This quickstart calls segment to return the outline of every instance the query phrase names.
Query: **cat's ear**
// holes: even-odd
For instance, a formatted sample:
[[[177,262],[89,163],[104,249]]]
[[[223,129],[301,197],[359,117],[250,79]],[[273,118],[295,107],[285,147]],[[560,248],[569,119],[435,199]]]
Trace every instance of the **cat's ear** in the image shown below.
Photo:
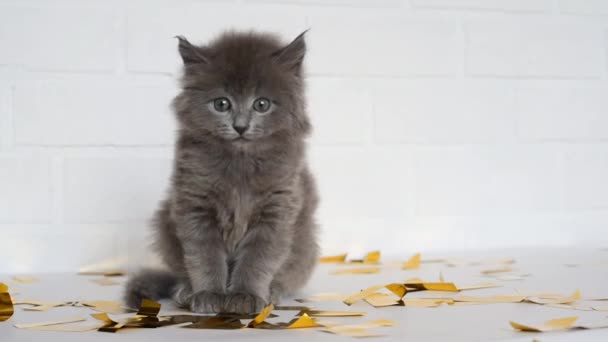
[[[198,47],[191,44],[185,37],[181,36],[175,36],[179,41],[178,49],[181,57],[185,65],[192,64],[204,64],[208,63],[207,57],[205,55],[202,49]]]
[[[273,57],[276,62],[285,66],[299,73],[306,52],[306,48],[305,35],[308,31],[308,29],[296,37],[291,43],[277,51],[272,54]]]

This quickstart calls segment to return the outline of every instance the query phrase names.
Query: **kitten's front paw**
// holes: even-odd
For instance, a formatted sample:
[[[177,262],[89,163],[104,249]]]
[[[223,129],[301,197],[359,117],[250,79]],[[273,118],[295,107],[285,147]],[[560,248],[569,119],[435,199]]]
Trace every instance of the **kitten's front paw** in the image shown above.
[[[181,283],[176,285],[172,293],[172,298],[179,307],[186,308],[190,308],[192,300],[193,293],[190,284]]]
[[[278,284],[273,282],[270,287],[270,302],[275,305],[280,303],[281,297],[283,296],[284,292],[283,287]]]
[[[224,294],[215,293],[206,291],[202,291],[193,295],[191,300],[190,307],[191,311],[199,313],[217,313],[224,312],[224,303],[226,298]]]
[[[233,293],[226,296],[224,308],[226,312],[244,314],[260,312],[267,304],[265,300],[255,295],[246,293]]]

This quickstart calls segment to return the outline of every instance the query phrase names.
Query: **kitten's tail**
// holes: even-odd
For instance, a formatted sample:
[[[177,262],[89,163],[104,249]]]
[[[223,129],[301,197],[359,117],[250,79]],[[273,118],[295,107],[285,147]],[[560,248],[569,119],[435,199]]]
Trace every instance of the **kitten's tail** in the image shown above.
[[[137,308],[140,306],[141,300],[145,298],[153,300],[157,300],[171,297],[172,293],[178,282],[178,277],[174,274],[168,271],[162,270],[145,269],[130,277],[125,289],[124,300],[127,306],[131,308]]]

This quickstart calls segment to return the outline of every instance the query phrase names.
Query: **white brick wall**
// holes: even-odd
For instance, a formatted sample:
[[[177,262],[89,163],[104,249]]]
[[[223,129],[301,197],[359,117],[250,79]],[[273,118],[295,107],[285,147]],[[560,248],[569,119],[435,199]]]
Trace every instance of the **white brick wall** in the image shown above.
[[[0,250],[0,272],[68,271],[106,257],[129,257],[134,265],[147,259],[148,221],[168,184],[175,126],[168,106],[176,91],[175,77],[180,68],[174,35],[186,35],[192,42],[204,42],[228,27],[278,31],[287,40],[310,27],[307,66],[309,107],[315,129],[309,156],[321,190],[322,245],[325,252],[361,251],[378,248],[392,255],[420,250],[463,249],[547,245],[605,245],[608,241],[608,6],[604,0],[360,0],[148,1],[0,0],[0,228],[4,249]]]

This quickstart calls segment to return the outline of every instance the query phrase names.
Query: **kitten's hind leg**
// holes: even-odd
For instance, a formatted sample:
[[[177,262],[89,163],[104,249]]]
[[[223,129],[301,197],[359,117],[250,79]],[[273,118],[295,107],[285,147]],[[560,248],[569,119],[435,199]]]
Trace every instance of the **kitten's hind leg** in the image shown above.
[[[160,270],[145,269],[130,277],[127,283],[124,295],[124,300],[127,306],[131,308],[138,308],[144,298],[153,300],[157,300],[170,297],[178,281],[177,275],[168,271]]]

